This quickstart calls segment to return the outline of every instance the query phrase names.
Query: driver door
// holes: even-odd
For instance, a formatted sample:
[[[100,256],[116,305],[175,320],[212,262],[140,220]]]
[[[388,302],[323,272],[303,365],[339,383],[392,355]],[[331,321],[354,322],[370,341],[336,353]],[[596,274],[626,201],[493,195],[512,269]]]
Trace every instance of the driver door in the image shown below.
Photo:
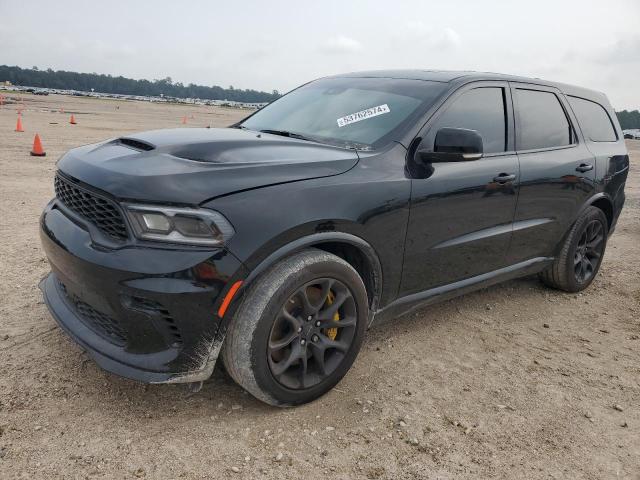
[[[506,266],[506,255],[511,238],[518,190],[519,164],[514,149],[514,126],[510,93],[506,82],[480,82],[461,88],[448,99],[429,122],[421,134],[419,149],[433,149],[436,132],[445,127],[475,130],[483,137],[484,156],[477,160],[423,164],[409,169],[412,173],[412,194],[400,296],[409,295],[477,276]]]

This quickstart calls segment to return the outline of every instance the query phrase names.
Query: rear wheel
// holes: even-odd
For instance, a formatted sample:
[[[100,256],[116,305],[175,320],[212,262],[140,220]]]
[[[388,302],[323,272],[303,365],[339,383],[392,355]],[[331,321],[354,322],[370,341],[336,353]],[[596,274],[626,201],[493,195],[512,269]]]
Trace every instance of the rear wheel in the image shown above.
[[[540,274],[542,281],[550,287],[570,292],[581,291],[589,286],[598,272],[605,251],[608,231],[608,223],[604,212],[596,207],[588,207],[578,219],[567,237],[560,253],[551,267]]]
[[[277,264],[258,279],[247,292],[228,330],[222,353],[222,357],[228,372],[237,383],[259,399],[273,405],[285,406],[306,403],[322,395],[335,386],[351,367],[360,348],[366,327],[368,309],[367,294],[361,278],[349,264],[337,256],[318,250],[307,250],[293,255]]]

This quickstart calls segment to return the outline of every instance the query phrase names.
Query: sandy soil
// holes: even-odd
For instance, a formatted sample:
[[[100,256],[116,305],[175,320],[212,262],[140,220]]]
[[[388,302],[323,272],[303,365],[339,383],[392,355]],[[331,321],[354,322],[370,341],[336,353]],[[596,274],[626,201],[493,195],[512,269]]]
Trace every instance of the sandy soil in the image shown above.
[[[51,195],[55,160],[68,148],[137,130],[180,126],[183,115],[188,115],[188,126],[229,125],[247,112],[219,108],[158,105],[54,96],[42,97],[24,96],[24,133],[15,133],[15,105],[0,107],[0,265],[3,276],[0,291],[0,478],[367,478],[371,479],[404,478],[640,478],[640,168],[640,141],[628,141],[633,166],[627,185],[627,203],[595,284],[580,296],[545,289],[535,278],[514,281],[451,301],[372,330],[353,369],[335,390],[311,405],[285,410],[270,408],[247,395],[219,369],[199,394],[189,394],[183,386],[145,386],[102,372],[58,329],[43,304],[36,284],[49,269],[38,240],[37,218]],[[34,132],[40,132],[48,157],[29,157]],[[74,113],[78,125],[68,125],[69,113]]]

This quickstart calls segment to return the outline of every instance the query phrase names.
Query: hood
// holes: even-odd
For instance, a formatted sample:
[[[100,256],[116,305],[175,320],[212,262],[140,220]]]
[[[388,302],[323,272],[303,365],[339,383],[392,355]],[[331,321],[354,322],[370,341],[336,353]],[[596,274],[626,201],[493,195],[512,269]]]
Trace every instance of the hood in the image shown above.
[[[212,129],[183,128],[178,129],[149,131],[93,145],[88,145],[71,150],[58,161],[58,168],[67,175],[122,199],[144,202],[172,203],[196,205],[216,197],[239,191],[281,183],[338,175],[352,168],[359,160],[356,152],[326,145],[280,136],[230,128]]]

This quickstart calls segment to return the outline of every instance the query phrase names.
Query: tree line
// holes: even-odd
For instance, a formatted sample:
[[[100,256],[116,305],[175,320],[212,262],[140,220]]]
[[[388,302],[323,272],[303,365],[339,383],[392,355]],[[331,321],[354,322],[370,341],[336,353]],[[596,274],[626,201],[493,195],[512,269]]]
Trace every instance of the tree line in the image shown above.
[[[270,102],[282,96],[275,89],[271,93],[249,89],[223,88],[219,86],[204,86],[191,83],[185,85],[180,82],[173,82],[171,78],[157,79],[152,81],[143,79],[139,80],[106,74],[88,73],[82,73],[59,70],[55,71],[51,69],[41,70],[37,67],[26,69],[15,66],[0,65],[0,82],[8,81],[15,85],[19,85],[44,88],[89,91],[93,90],[102,93],[148,96],[165,96],[179,98],[196,98],[214,100],[225,100],[252,103]]]
[[[640,110],[635,110],[631,111],[624,110],[616,113],[617,116],[622,129],[640,129]]]
[[[89,73],[82,73],[59,70],[55,71],[51,69],[41,70],[37,67],[25,69],[15,66],[0,65],[0,82],[8,81],[15,85],[20,85],[45,88],[89,91],[93,88],[96,92],[131,95],[150,96],[165,96],[179,98],[196,98],[212,100],[226,100],[251,103],[271,102],[282,95],[275,89],[271,93],[249,89],[224,88],[219,86],[204,86],[191,83],[185,85],[180,82],[173,82],[171,77],[151,81],[146,79],[138,80],[105,74]],[[640,110],[629,111],[624,110],[616,113],[622,129],[640,129]]]

